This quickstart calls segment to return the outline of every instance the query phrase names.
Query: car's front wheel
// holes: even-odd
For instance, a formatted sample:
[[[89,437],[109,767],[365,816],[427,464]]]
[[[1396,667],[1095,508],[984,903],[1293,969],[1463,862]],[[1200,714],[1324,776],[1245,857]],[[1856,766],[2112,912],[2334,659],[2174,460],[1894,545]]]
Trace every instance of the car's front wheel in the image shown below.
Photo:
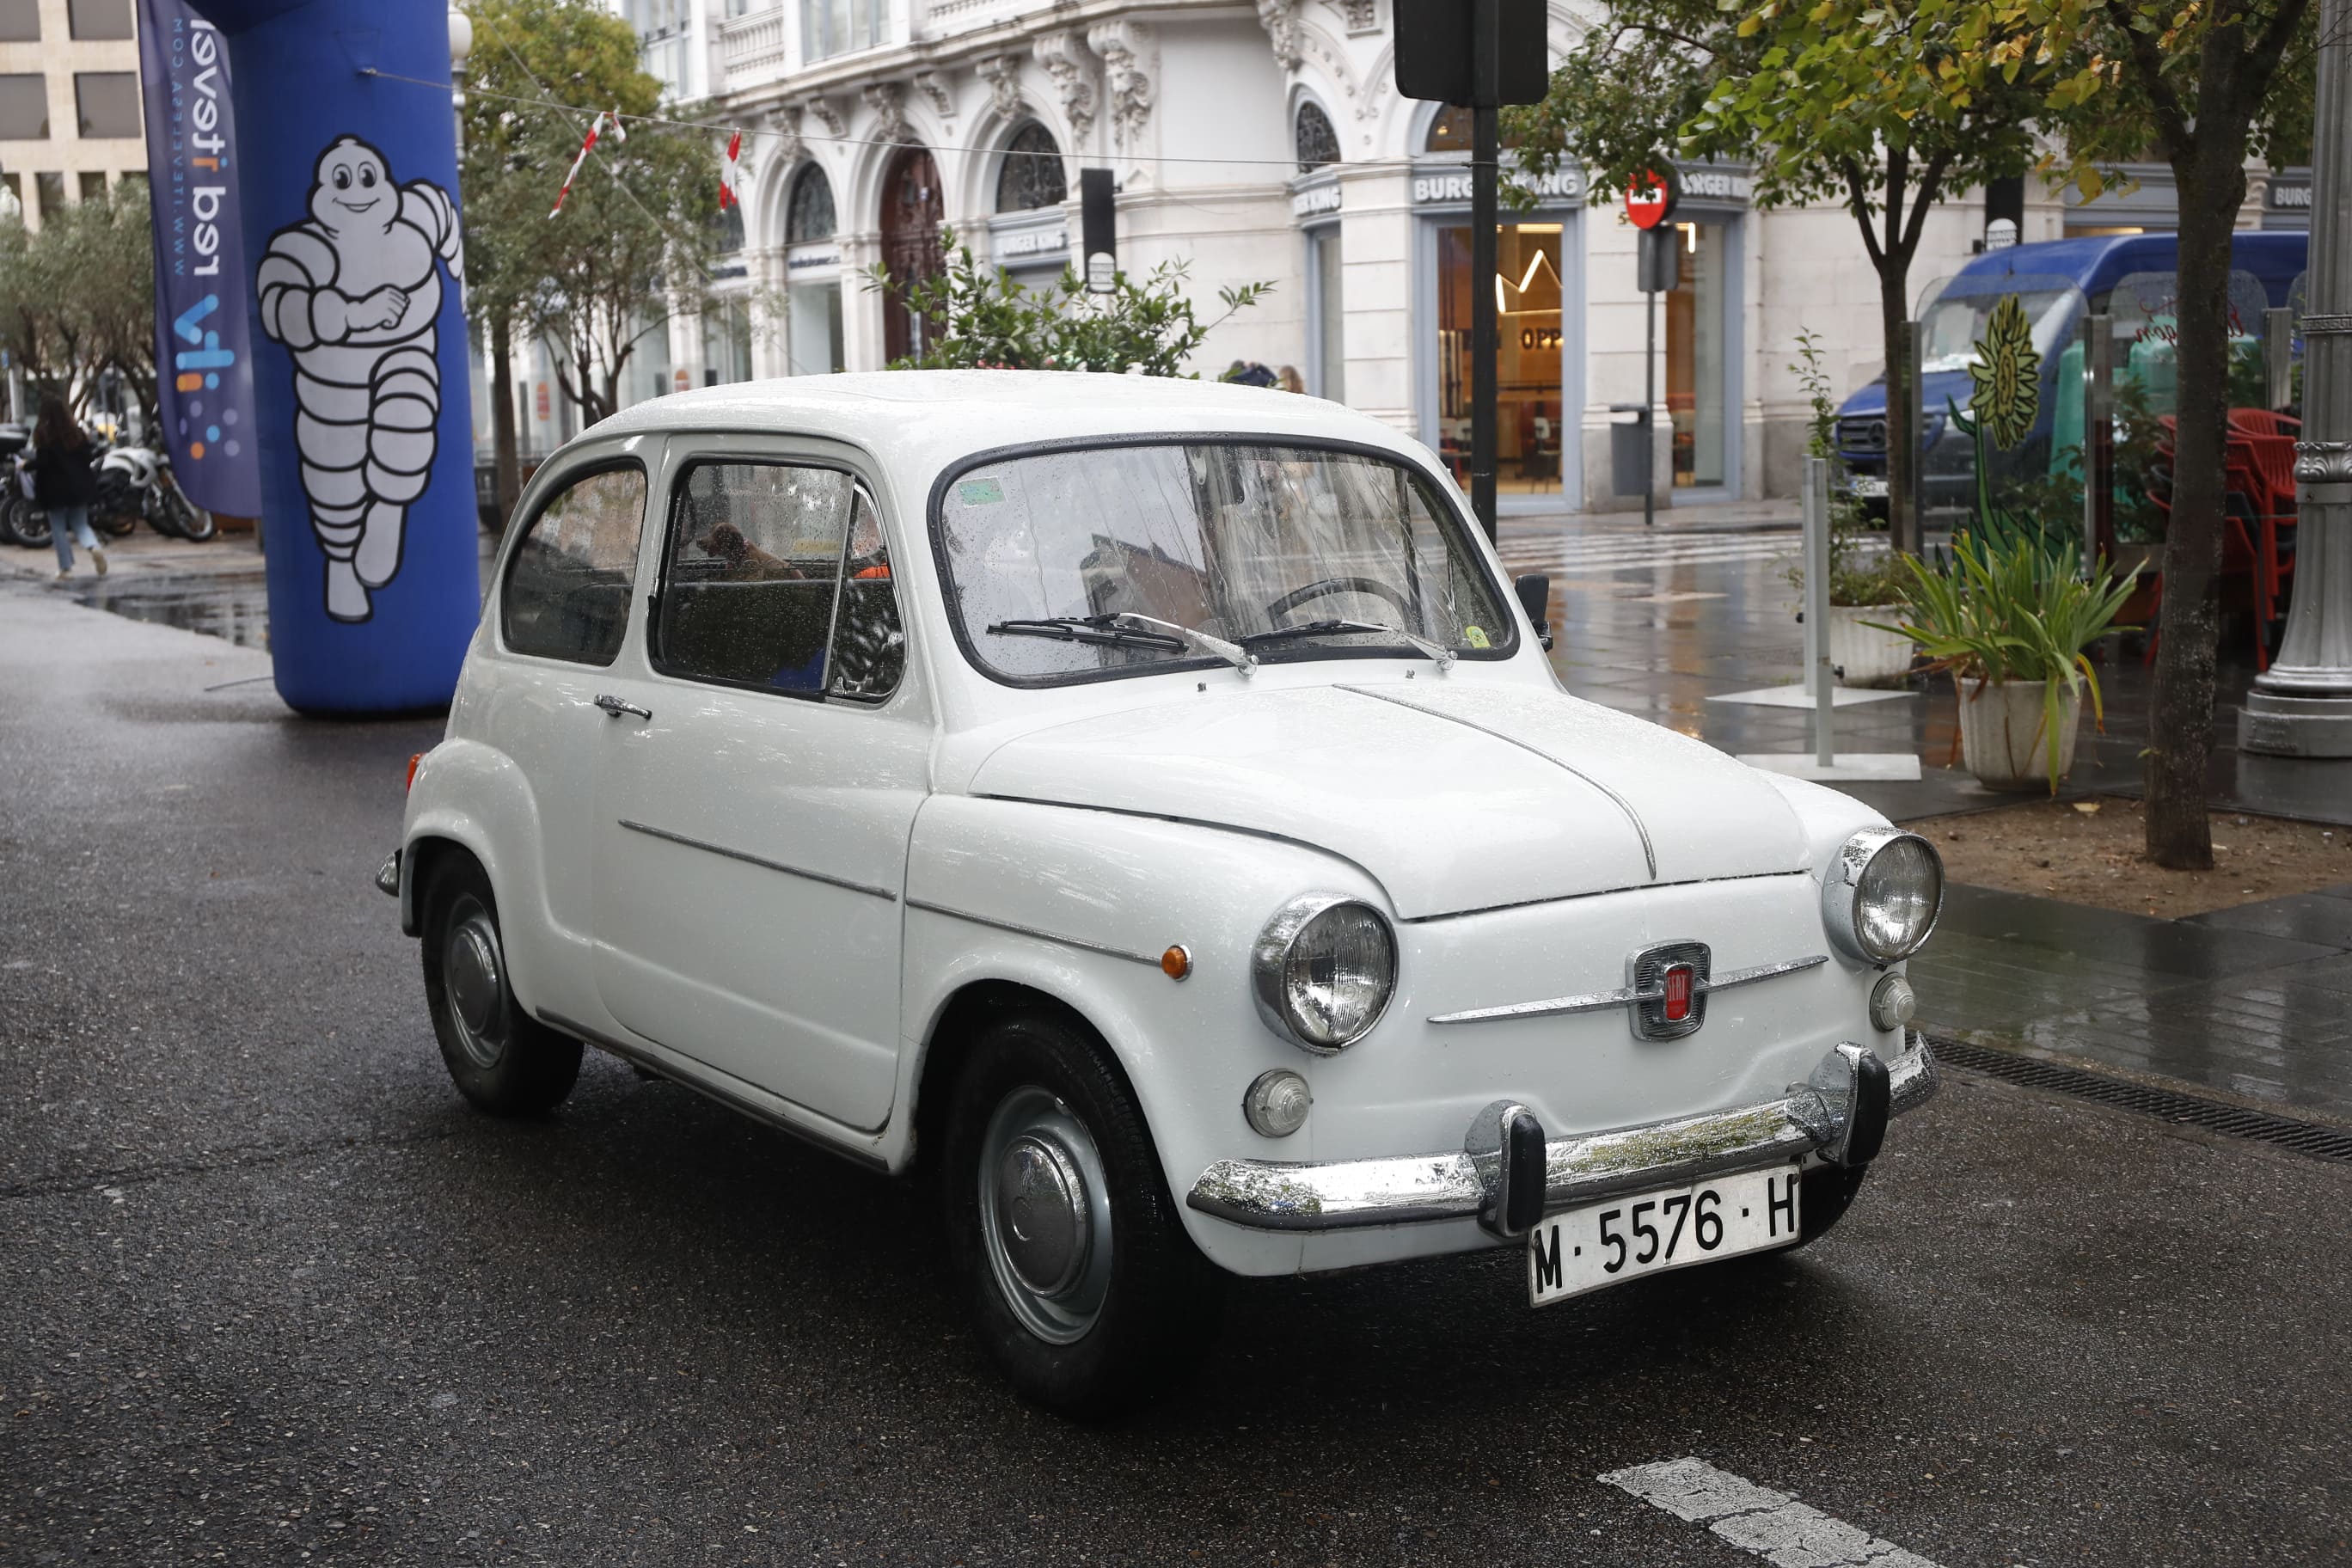
[[[1039,1013],[1001,1019],[977,1039],[956,1086],[946,1131],[941,1173],[950,1251],[971,1298],[982,1346],[1021,1395],[1058,1413],[1083,1418],[1107,1417],[1152,1390],[1188,1364],[1213,1331],[1219,1279],[1183,1231],[1139,1111],[1090,1037],[1064,1019]]]
[[[580,1042],[555,1032],[527,1014],[514,995],[496,902],[487,876],[470,858],[452,856],[433,868],[424,894],[423,968],[430,1014],[448,1072],[461,1093],[480,1110],[506,1117],[541,1114],[564,1100],[576,1081],[583,1049]]]

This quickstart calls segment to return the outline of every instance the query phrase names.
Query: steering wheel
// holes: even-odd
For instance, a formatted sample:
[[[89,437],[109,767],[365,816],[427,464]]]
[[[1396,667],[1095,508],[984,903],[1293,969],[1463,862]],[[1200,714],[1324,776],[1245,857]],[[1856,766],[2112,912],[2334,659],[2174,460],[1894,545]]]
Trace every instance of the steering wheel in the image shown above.
[[[1402,622],[1412,620],[1412,611],[1404,596],[1394,587],[1381,581],[1360,576],[1339,576],[1323,579],[1286,593],[1268,605],[1265,609],[1270,621],[1281,625],[1281,618],[1308,600],[1324,595],[1343,593],[1360,593],[1381,598],[1395,607]]]

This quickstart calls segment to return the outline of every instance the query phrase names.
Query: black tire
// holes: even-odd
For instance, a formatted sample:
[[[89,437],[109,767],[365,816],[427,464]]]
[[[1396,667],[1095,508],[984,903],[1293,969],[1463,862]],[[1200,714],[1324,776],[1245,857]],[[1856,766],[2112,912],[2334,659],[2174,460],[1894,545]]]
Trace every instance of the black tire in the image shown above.
[[[13,536],[21,546],[36,549],[47,547],[51,541],[51,526],[48,513],[23,498],[13,498],[10,524]]]
[[[136,510],[124,510],[106,509],[104,500],[91,508],[90,523],[96,533],[104,538],[123,538],[133,532],[141,520]]]
[[[576,1081],[583,1053],[581,1043],[545,1026],[523,1010],[510,989],[494,897],[486,874],[470,858],[452,857],[433,867],[424,893],[423,969],[429,1010],[446,1065],[458,1090],[478,1108],[497,1116],[521,1117],[543,1114],[563,1100]]]
[[[1005,1016],[984,1028],[953,1088],[940,1172],[950,1254],[964,1284],[982,1348],[1023,1398],[1066,1416],[1094,1421],[1117,1415],[1187,1369],[1215,1331],[1222,1279],[1186,1236],[1140,1112],[1098,1042],[1080,1026],[1045,1012]],[[1060,1193],[1054,1172],[1078,1173],[1085,1202],[1067,1211],[1049,1206],[1036,1242],[1007,1226]],[[1044,1199],[1013,1199],[1010,1172],[1047,1170]],[[1091,1215],[1075,1247],[1055,1221],[1080,1207]],[[1074,1257],[1042,1291],[1024,1282],[1016,1256],[1036,1273]],[[1086,1176],[1089,1153],[1101,1179],[1100,1206]]]
[[[1831,1230],[1844,1215],[1867,1176],[1868,1165],[1847,1169],[1825,1164],[1804,1173],[1801,1177],[1801,1191],[1799,1247],[1809,1246]]]

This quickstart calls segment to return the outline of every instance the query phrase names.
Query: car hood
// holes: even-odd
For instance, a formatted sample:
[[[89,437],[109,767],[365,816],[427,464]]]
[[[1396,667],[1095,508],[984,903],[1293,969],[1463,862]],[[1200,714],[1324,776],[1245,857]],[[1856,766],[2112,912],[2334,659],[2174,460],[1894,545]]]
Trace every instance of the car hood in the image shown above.
[[[1442,678],[1195,695],[1029,731],[994,750],[972,778],[972,793],[1200,822],[1307,843],[1353,861],[1381,883],[1401,918],[1414,919],[1656,884],[1801,871],[1808,864],[1798,817],[1764,776],[1703,743],[1556,691]]]

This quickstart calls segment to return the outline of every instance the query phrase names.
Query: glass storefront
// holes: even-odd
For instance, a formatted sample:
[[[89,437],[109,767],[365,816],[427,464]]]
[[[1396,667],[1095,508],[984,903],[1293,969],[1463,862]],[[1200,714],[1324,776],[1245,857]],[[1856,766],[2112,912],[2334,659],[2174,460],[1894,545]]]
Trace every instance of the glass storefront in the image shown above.
[[[1572,422],[1567,417],[1562,372],[1567,324],[1564,320],[1564,225],[1559,221],[1498,225],[1496,272],[1489,281],[1497,308],[1497,489],[1500,494],[1557,493],[1561,487],[1563,439]],[[1470,439],[1472,291],[1479,283],[1473,268],[1472,229],[1466,223],[1437,227],[1438,448],[1466,485]]]
[[[1335,225],[1307,231],[1313,333],[1310,344],[1310,382],[1307,390],[1318,396],[1334,401],[1345,401],[1345,312],[1340,227]]]
[[[1675,225],[1680,280],[1663,300],[1665,402],[1671,430],[1673,485],[1678,489],[1723,487],[1730,480],[1727,436],[1730,418],[1727,298],[1732,258],[1728,223],[1702,219]]]

